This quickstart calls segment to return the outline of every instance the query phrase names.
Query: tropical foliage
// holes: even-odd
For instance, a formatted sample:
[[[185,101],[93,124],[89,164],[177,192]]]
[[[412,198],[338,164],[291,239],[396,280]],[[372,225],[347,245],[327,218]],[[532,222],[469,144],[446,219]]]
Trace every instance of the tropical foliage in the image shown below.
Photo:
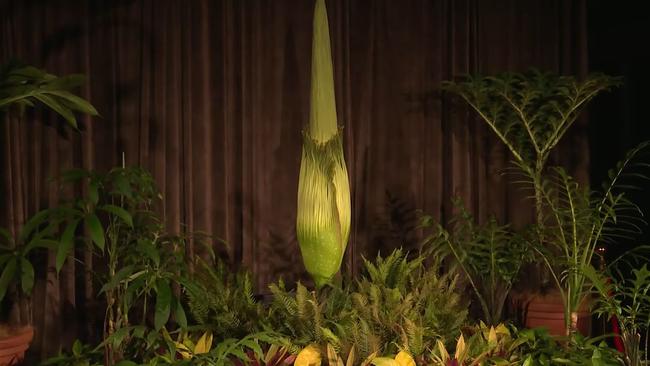
[[[6,110],[15,105],[22,112],[27,107],[34,107],[39,103],[63,117],[69,125],[75,129],[79,128],[74,112],[95,116],[99,113],[88,101],[72,93],[71,90],[81,86],[85,80],[84,76],[76,74],[58,77],[35,67],[16,62],[11,62],[0,67],[0,111]]]
[[[625,189],[631,186],[622,183],[630,167],[647,167],[634,161],[635,157],[649,145],[645,142],[633,149],[609,174],[609,181],[604,184],[602,192],[596,192],[581,186],[561,167],[546,167],[550,154],[577,119],[581,110],[598,94],[618,84],[620,80],[601,74],[590,74],[582,82],[573,77],[555,75],[534,70],[523,74],[509,73],[488,77],[467,77],[464,81],[444,83],[445,89],[459,96],[468,103],[508,149],[513,157],[513,161],[523,175],[522,181],[525,187],[533,191],[536,213],[536,242],[540,244],[533,247],[547,267],[563,299],[566,334],[575,332],[576,326],[573,315],[581,305],[590,291],[590,286],[581,269],[590,265],[598,245],[639,232],[640,210],[626,196]],[[646,177],[641,173],[633,172],[632,175]]]
[[[522,74],[503,74],[492,77],[467,77],[464,81],[446,83],[444,88],[462,97],[506,146],[524,178],[519,180],[533,192],[537,220],[533,230],[518,232],[492,218],[480,223],[456,201],[456,216],[443,225],[424,215],[422,221],[425,239],[419,253],[409,253],[399,249],[374,259],[363,259],[362,273],[353,277],[342,274],[336,278],[347,246],[351,219],[350,192],[341,132],[337,122],[328,23],[324,0],[315,0],[310,121],[304,132],[298,192],[296,230],[305,268],[313,277],[315,288],[300,282],[292,286],[280,280],[270,286],[269,301],[259,301],[247,271],[234,272],[213,253],[214,238],[198,233],[168,233],[156,208],[162,199],[151,175],[141,168],[121,166],[106,173],[74,169],[57,178],[62,187],[76,186],[83,193],[34,215],[16,236],[0,229],[0,301],[9,294],[28,295],[34,285],[35,272],[32,260],[39,250],[51,250],[55,255],[54,268],[58,274],[71,258],[86,266],[75,254],[79,248],[91,253],[95,277],[101,285],[96,294],[104,303],[105,312],[99,345],[73,344],[69,353],[61,352],[43,365],[106,366],[206,365],[386,366],[557,365],[647,365],[641,342],[650,327],[650,274],[646,265],[632,270],[633,278],[627,278],[619,272],[597,271],[591,264],[599,246],[639,234],[643,221],[640,210],[625,192],[634,185],[629,180],[645,180],[648,165],[637,160],[650,143],[641,144],[610,172],[608,181],[598,193],[578,184],[562,167],[547,167],[552,152],[592,98],[618,83],[617,79],[596,73],[583,80],[533,71]],[[567,337],[552,337],[543,329],[519,329],[503,320],[503,307],[523,265],[534,259],[545,263],[563,298]],[[0,70],[0,110],[30,107],[40,103],[64,117],[70,126],[78,128],[74,113],[98,114],[90,104],[68,91],[82,80],[77,76],[57,77],[32,67],[12,64]],[[585,338],[574,332],[573,312],[595,292],[598,296],[595,313],[617,319],[625,349],[623,356],[609,347],[603,337]],[[478,301],[484,317],[477,324],[467,319],[472,300]],[[188,257],[187,242],[205,245],[200,255]]]
[[[481,307],[483,318],[489,325],[495,325],[501,322],[504,306],[511,289],[517,279],[522,266],[532,260],[531,250],[525,236],[514,232],[506,225],[499,225],[495,219],[491,218],[481,225],[477,224],[471,214],[463,207],[462,202],[457,200],[455,204],[458,214],[451,219],[447,230],[443,225],[434,223],[433,218],[427,215],[422,217],[422,228],[432,228],[433,232],[425,238],[424,245],[437,257],[451,260],[452,265],[457,266],[463,273]]]
[[[594,291],[598,298],[594,309],[595,313],[608,319],[614,318],[620,329],[620,338],[623,344],[625,353],[624,358],[625,364],[629,366],[636,366],[645,365],[648,348],[648,332],[650,328],[650,271],[644,263],[640,269],[631,269],[632,275],[628,279],[624,272],[613,270],[601,272],[590,266],[584,269],[584,273],[593,284]],[[642,345],[644,338],[646,343]]]

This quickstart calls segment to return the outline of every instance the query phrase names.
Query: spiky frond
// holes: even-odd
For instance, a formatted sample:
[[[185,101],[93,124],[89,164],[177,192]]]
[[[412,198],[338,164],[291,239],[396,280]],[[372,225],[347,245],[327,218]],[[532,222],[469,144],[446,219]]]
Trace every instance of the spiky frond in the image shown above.
[[[200,259],[195,269],[193,286],[188,286],[186,290],[190,312],[193,317],[199,324],[209,327],[218,339],[223,339],[233,337],[241,337],[258,331],[262,328],[259,323],[262,313],[262,306],[254,300],[253,288],[250,276],[247,272],[240,272],[234,273],[230,272],[223,262],[219,261],[212,265]]]
[[[499,225],[495,219],[491,218],[481,225],[477,224],[472,216],[463,206],[459,200],[455,200],[455,204],[458,214],[454,216],[450,222],[450,230],[445,229],[441,224],[433,224],[433,220],[429,217],[422,218],[427,227],[433,227],[433,233],[425,239],[425,249],[434,253],[435,256],[449,260],[462,271],[472,288],[481,306],[485,320],[490,324],[500,323],[503,306],[513,284],[517,277],[522,266],[532,258],[528,243],[522,236],[514,232],[506,225]]]
[[[375,261],[366,261],[366,271],[358,281],[351,282],[343,288],[330,286],[311,292],[299,283],[295,291],[287,291],[282,283],[270,286],[274,297],[269,315],[270,329],[278,331],[293,340],[296,349],[312,344],[328,344],[345,355],[353,347],[361,360],[372,354],[390,354],[405,349],[414,356],[420,355],[438,339],[446,343],[456,338],[467,316],[466,306],[458,292],[457,276],[455,272],[440,275],[438,265],[427,268],[423,265],[424,257],[418,256],[411,259],[401,250],[397,250],[383,259],[380,255]]]
[[[650,144],[644,143],[631,151],[609,173],[609,181],[604,184],[602,192],[592,191],[582,187],[560,167],[551,169],[552,174],[544,180],[541,189],[543,195],[545,208],[544,235],[545,241],[556,249],[545,254],[545,259],[549,265],[553,264],[559,270],[553,274],[558,287],[566,289],[564,300],[571,311],[575,310],[588,293],[590,285],[582,270],[591,264],[596,250],[600,245],[616,243],[623,239],[633,238],[640,233],[645,223],[641,210],[628,197],[629,190],[634,187],[632,180],[648,180],[644,171],[629,173],[628,168],[633,167],[648,168],[647,164],[638,163],[636,157]]]
[[[532,169],[537,157],[545,161],[549,153],[559,142],[588,102],[601,92],[619,84],[621,80],[602,74],[590,74],[583,82],[569,76],[559,76],[532,70],[526,73],[505,73],[494,76],[468,76],[461,82],[445,82],[443,88],[461,97],[474,109],[512,153],[514,160]]]

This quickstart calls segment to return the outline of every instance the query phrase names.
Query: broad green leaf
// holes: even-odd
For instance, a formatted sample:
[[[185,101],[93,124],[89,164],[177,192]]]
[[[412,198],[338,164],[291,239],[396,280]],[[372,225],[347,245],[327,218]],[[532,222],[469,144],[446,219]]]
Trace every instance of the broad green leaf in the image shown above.
[[[253,351],[255,356],[256,356],[256,359],[261,359],[265,356],[264,355],[263,351],[257,340],[251,337],[249,338],[245,338],[241,340],[240,344],[245,347]]]
[[[176,298],[175,307],[175,317],[176,321],[180,327],[184,329],[187,328],[188,324],[186,314],[182,304],[180,300]]]
[[[113,347],[119,347],[127,336],[128,336],[131,330],[131,327],[121,327],[123,328],[118,328],[111,336],[110,335],[106,341],[110,341],[112,343]]]
[[[10,252],[8,253],[7,253],[0,255],[0,268],[4,268],[5,263],[9,261],[11,258],[15,258],[15,256],[14,252]]]
[[[245,364],[248,364],[250,360],[249,356],[241,349],[239,348],[231,348],[229,351],[231,355],[232,355],[245,362]]]
[[[19,103],[24,102],[27,100],[23,98],[31,97],[31,93],[21,93],[20,95],[16,95],[9,97],[1,99],[0,100],[0,108],[10,105],[14,103]]]
[[[113,289],[116,287],[124,280],[132,274],[135,265],[128,265],[121,268],[113,277],[109,278],[108,282],[100,289],[100,294]]]
[[[4,299],[7,290],[12,280],[14,279],[17,265],[17,260],[15,257],[8,261],[5,267],[0,275],[0,300]]]
[[[31,293],[34,283],[34,269],[31,263],[28,259],[24,258],[20,258],[21,282],[23,292],[27,294]]]
[[[14,242],[8,230],[4,228],[0,228],[0,239],[3,239],[0,242],[6,245],[11,245],[10,243]]]
[[[59,243],[58,241],[51,239],[36,239],[29,242],[23,251],[23,255],[27,255],[32,250],[35,248],[40,248],[52,250],[56,249],[58,247]]]
[[[89,102],[84,99],[77,96],[67,91],[53,91],[55,90],[46,92],[49,94],[54,95],[65,100],[67,106],[71,109],[73,109],[82,113],[94,116],[98,115],[97,111]]]
[[[32,232],[36,229],[47,220],[52,211],[51,209],[46,209],[40,211],[33,216],[27,221],[23,227],[18,239],[19,242],[22,243],[26,242],[28,237],[32,234]]]
[[[69,75],[61,76],[47,83],[47,85],[42,86],[41,89],[46,90],[69,90],[80,86],[85,83],[86,77],[82,74],[71,74]]]
[[[155,263],[156,266],[159,266],[160,262],[160,254],[156,248],[151,242],[144,240],[139,240],[136,248],[139,252],[143,254]]]
[[[62,105],[55,99],[47,95],[43,94],[35,94],[33,97],[40,101],[47,106],[63,117],[67,121],[69,125],[78,130],[76,119],[73,113],[66,107]]]
[[[104,229],[98,217],[94,214],[90,214],[85,217],[84,221],[87,228],[90,234],[92,240],[101,251],[103,251],[105,246],[105,242]]]
[[[81,356],[81,355],[83,351],[83,347],[80,341],[80,340],[77,339],[73,344],[72,351],[73,355],[77,356]]]
[[[167,322],[169,318],[171,310],[172,293],[169,285],[166,281],[162,280],[158,280],[156,283],[156,289],[157,295],[155,308],[154,323],[156,330],[160,330]]]
[[[58,274],[63,266],[63,265],[69,254],[73,250],[75,233],[79,220],[74,220],[67,225],[61,237],[60,244],[56,256],[56,270]]]
[[[118,206],[108,204],[100,207],[99,209],[114,215],[118,217],[124,222],[128,225],[132,227],[133,226],[133,222],[131,214],[123,208],[122,208]]]
[[[8,75],[10,76],[9,80],[15,80],[19,81],[30,80],[39,80],[44,79],[48,74],[43,70],[33,66],[25,65],[20,63],[11,65],[11,69]]]
[[[99,200],[99,193],[98,182],[94,181],[91,181],[88,186],[88,197],[93,204],[93,205],[97,205],[97,204]]]

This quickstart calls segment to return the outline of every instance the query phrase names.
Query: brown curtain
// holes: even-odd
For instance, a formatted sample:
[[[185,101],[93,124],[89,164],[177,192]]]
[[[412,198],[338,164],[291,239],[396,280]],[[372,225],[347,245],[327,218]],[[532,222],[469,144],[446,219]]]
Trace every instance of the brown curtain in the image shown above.
[[[31,112],[24,121],[0,121],[0,225],[17,229],[29,215],[58,201],[58,191],[46,179],[72,167],[106,170],[122,163],[143,166],[153,173],[165,198],[161,211],[170,230],[204,230],[228,241],[231,258],[254,272],[260,293],[280,274],[289,282],[305,278],[294,233],[297,180],[301,145],[300,129],[308,118],[312,0],[47,0],[8,0],[0,6],[0,63],[15,57],[58,74],[81,72],[88,75],[88,85],[82,92],[100,111],[102,118],[83,118],[81,133],[72,132],[51,116]],[[371,256],[398,246],[416,247],[415,209],[421,209],[444,221],[452,213],[451,196],[458,195],[481,220],[491,214],[519,225],[531,220],[530,204],[499,172],[508,165],[509,155],[468,110],[439,92],[440,82],[462,74],[522,70],[532,67],[569,74],[584,74],[586,53],[584,1],[542,0],[329,0],[328,5],[331,26],[339,119],[345,130],[346,158],[350,172],[354,217],[345,270],[357,271],[361,255]],[[83,268],[69,264],[57,279],[51,256],[43,265],[35,294],[37,335],[34,348],[47,355],[83,332],[92,332],[94,292]],[[587,177],[586,136],[583,123],[575,127],[560,156],[580,178]]]

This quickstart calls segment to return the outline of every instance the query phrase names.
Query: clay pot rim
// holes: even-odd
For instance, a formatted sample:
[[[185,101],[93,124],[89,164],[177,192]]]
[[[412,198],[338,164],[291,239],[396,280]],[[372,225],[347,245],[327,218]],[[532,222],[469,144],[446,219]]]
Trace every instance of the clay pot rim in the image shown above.
[[[0,337],[0,347],[4,347],[6,345],[12,345],[18,343],[29,343],[33,339],[34,333],[34,328],[28,324],[27,326],[13,327],[9,327],[9,335]]]

